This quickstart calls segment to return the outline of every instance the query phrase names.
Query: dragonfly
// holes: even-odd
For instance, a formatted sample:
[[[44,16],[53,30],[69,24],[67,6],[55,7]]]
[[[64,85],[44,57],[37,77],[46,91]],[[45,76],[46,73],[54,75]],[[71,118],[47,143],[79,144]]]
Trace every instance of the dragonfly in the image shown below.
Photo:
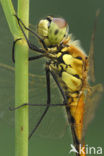
[[[45,18],[40,20],[37,29],[37,33],[30,29],[25,26],[21,20],[16,16],[19,26],[21,30],[30,49],[40,54],[40,55],[29,57],[29,61],[39,59],[44,57],[48,60],[45,67],[46,74],[47,94],[47,104],[38,105],[39,106],[46,106],[40,118],[35,127],[30,134],[30,138],[34,132],[38,131],[38,129],[42,123],[45,117],[49,112],[50,107],[52,107],[53,111],[57,109],[56,114],[58,113],[58,108],[57,106],[61,107],[65,114],[65,118],[67,118],[67,121],[70,125],[74,144],[77,151],[76,156],[86,156],[85,149],[85,145],[84,138],[87,127],[93,117],[99,100],[104,87],[100,84],[94,86],[90,86],[89,82],[92,82],[94,81],[94,64],[93,60],[94,52],[94,43],[95,27],[92,35],[91,44],[89,53],[89,57],[81,47],[78,41],[73,40],[73,36],[69,34],[69,28],[67,23],[64,19],[60,18],[56,18],[49,16]],[[51,75],[57,86],[63,98],[63,102],[61,105],[60,103],[56,104],[51,104],[50,83],[50,75]],[[24,31],[25,29],[38,39],[42,46],[42,48],[39,48],[34,44],[29,41]],[[13,45],[13,60],[15,63],[15,46],[16,42],[21,39],[17,39]],[[26,105],[33,106],[38,106],[36,104],[32,104],[30,103]],[[79,146],[85,150],[80,152]],[[61,124],[62,127],[66,124]],[[54,117],[53,113],[52,115],[53,119]],[[89,76],[89,81],[88,80],[88,74]],[[21,107],[25,106],[23,104]]]

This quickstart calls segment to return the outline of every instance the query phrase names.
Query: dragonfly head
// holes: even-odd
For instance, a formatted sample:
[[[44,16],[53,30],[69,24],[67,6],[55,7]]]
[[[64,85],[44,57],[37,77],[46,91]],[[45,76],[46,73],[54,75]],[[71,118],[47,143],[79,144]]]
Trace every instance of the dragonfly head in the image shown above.
[[[59,44],[68,36],[68,32],[69,28],[67,22],[62,18],[54,18],[50,16],[47,17],[47,18],[40,20],[37,28],[37,31],[39,35],[44,41],[47,47],[52,46],[58,45]]]

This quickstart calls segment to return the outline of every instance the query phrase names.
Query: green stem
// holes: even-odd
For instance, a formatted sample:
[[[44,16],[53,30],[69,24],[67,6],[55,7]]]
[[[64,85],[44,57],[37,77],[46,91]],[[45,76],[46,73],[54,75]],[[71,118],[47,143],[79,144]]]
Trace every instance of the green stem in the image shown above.
[[[25,103],[28,103],[28,47],[25,40],[22,39],[16,43],[15,50],[15,107]],[[15,156],[28,156],[28,107],[26,106],[24,107],[19,109],[15,111]],[[15,11],[12,4],[11,0],[2,0],[0,1],[3,9],[11,32],[14,38],[14,39],[21,38],[21,37],[24,38],[19,27],[18,26],[16,19],[13,15],[15,15]],[[18,0],[18,15],[27,27],[28,27],[29,15],[29,0]],[[27,37],[28,36],[28,32],[26,32]]]
[[[15,54],[16,52],[15,59],[16,60],[15,67],[15,106],[18,106],[25,103],[28,103],[28,47],[25,41],[26,40],[23,40],[17,43]],[[15,156],[28,156],[28,108],[26,105],[25,107],[20,109],[15,112],[15,141],[16,139],[15,146]],[[22,20],[24,24],[28,27],[29,15],[29,0],[18,0],[18,17]],[[26,33],[28,37],[28,32],[26,32]]]
[[[14,38],[18,38],[17,37],[19,34],[20,30],[18,28],[16,18],[13,16],[16,14],[12,4],[11,0],[0,0],[0,2],[2,6],[5,16],[7,20],[7,22],[9,26],[11,32]]]
[[[16,61],[15,66],[15,107],[16,107],[22,104],[27,103],[28,103],[28,58],[28,48],[25,44],[25,41],[23,44],[23,41],[19,41],[16,46],[15,55],[16,53],[15,58]],[[26,106],[24,107],[19,109],[15,111],[15,156],[28,156],[28,107]],[[24,43],[24,47],[23,45]]]

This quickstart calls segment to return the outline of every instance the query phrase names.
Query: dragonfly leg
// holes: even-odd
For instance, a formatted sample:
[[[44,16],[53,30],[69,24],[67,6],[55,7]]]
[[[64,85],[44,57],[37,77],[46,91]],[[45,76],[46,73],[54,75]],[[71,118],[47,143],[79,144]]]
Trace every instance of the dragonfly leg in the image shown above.
[[[19,106],[15,107],[9,107],[9,111],[14,111],[21,108],[25,106],[31,106],[44,107],[48,105],[46,104],[34,104],[26,103]],[[66,103],[64,101],[63,104],[50,104],[50,107],[62,106],[66,106]]]
[[[22,21],[16,14],[15,16],[18,22],[19,26],[20,26],[20,22],[26,30],[28,30],[29,32],[32,33],[34,36],[37,37],[39,40],[41,42],[45,50],[47,50],[47,47],[43,39],[39,35],[33,31],[25,26],[25,25]],[[21,27],[20,27],[21,28]],[[22,29],[21,29],[22,30]],[[23,31],[22,32],[23,32]]]
[[[29,61],[31,61],[41,58],[45,57],[45,55],[36,55],[38,56],[33,56],[29,57]]]
[[[16,42],[22,39],[23,38],[19,38],[13,41],[12,52],[12,60],[14,64],[15,62],[15,48]]]
[[[12,60],[14,64],[15,62],[15,46],[17,42],[18,41],[22,39],[23,38],[19,38],[17,39],[14,41],[13,41],[12,54]],[[43,54],[40,55],[28,57],[30,58],[28,60],[30,61],[44,57],[46,56]]]
[[[27,37],[19,21],[18,22],[19,26],[25,38],[28,45],[30,49],[38,52],[44,54],[46,52],[44,50],[39,48],[35,45],[30,42]]]
[[[21,22],[23,26],[24,26],[23,22],[15,15],[18,21],[19,26],[25,38],[28,45],[30,49],[38,52],[43,54],[44,52],[45,54],[45,50],[39,48],[35,45],[30,42],[27,37],[20,23]],[[25,28],[26,28],[26,27],[25,26]],[[28,28],[28,30],[29,30],[29,29]],[[38,35],[37,34],[37,36],[38,36]]]
[[[41,42],[43,42],[43,46],[46,46],[44,45],[44,41],[42,41],[42,39],[36,34],[34,33],[36,32],[34,32],[25,26],[21,20],[15,15],[16,19],[17,18],[19,26],[23,34],[30,49],[40,53],[43,55],[41,55],[29,57],[29,61],[41,58],[45,56],[44,53],[45,55],[45,50],[42,49],[37,47],[37,46],[31,43],[28,39],[21,25],[22,24],[24,27],[26,29],[32,33],[37,37],[38,37]],[[15,61],[15,45],[17,41],[23,39],[21,38],[17,39],[13,42],[12,55],[12,59],[14,63]],[[47,49],[46,47],[45,49]],[[20,23],[21,21],[21,24]]]
[[[29,136],[29,140],[33,134],[39,126],[41,122],[45,116],[49,108],[51,100],[50,89],[50,72],[48,68],[46,68],[46,79],[47,93],[47,104],[45,109],[39,120],[36,125],[32,131]]]

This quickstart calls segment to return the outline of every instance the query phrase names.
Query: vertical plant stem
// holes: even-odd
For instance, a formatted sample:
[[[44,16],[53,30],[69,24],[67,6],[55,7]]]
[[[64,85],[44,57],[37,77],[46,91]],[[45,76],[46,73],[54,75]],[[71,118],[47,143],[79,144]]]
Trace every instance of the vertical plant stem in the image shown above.
[[[15,50],[15,87],[15,105],[16,107],[21,105],[25,103],[28,103],[28,47],[25,40],[22,40],[17,42]],[[15,111],[15,156],[28,156],[28,106],[24,106],[24,107],[19,109]],[[29,0],[18,0],[18,17],[22,20],[24,24],[28,27],[29,15]],[[26,33],[28,37],[28,32],[26,32]],[[24,38],[23,35],[22,38]]]
[[[16,107],[25,103],[28,103],[28,58],[28,49],[24,42],[22,41],[21,41],[17,43],[15,52],[16,54],[15,61],[16,59],[15,68],[15,107]],[[15,156],[28,156],[28,108],[27,106],[23,106],[25,107],[19,109],[15,111]],[[24,43],[24,47],[23,45]]]
[[[5,17],[6,15],[7,22],[9,26],[11,32],[14,38],[14,39],[21,38],[23,39],[21,40],[16,43],[15,50],[15,107],[19,106],[25,103],[28,103],[28,47],[23,35],[18,25],[18,23],[14,15],[15,15],[15,11],[11,0],[0,0],[0,2],[4,11]],[[15,156],[28,156],[28,106],[23,106],[25,107],[15,110]],[[29,18],[29,0],[18,0],[18,15],[19,17],[28,28]],[[28,33],[26,30],[26,34],[28,37]]]
[[[0,0],[0,3],[3,9],[7,22],[12,35],[13,35],[14,39],[16,39],[19,34],[19,31],[17,23],[16,18],[14,18],[15,13],[16,14],[11,0]]]

